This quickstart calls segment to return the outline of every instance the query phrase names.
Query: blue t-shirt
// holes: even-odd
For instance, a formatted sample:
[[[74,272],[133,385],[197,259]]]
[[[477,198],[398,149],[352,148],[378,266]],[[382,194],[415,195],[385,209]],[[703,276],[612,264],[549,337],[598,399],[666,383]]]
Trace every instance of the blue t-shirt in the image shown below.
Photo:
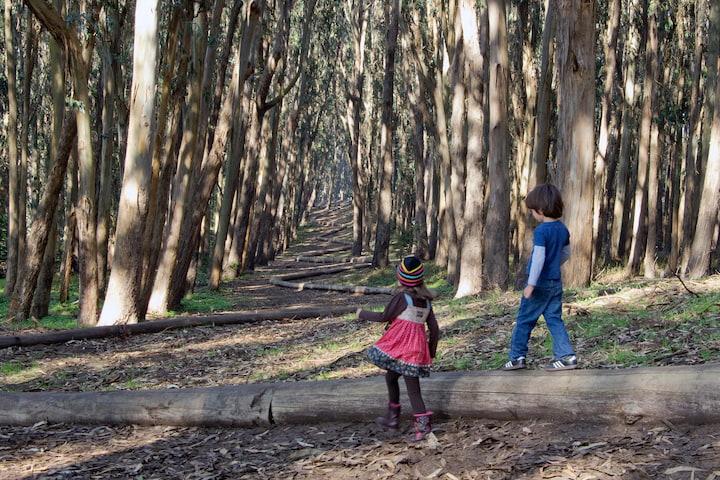
[[[541,223],[534,231],[534,246],[544,247],[545,251],[545,258],[542,270],[538,279],[538,284],[541,284],[543,280],[561,280],[562,251],[569,243],[570,234],[567,228],[559,219],[558,221],[546,222]],[[527,265],[527,272],[530,273],[532,262],[532,257]]]

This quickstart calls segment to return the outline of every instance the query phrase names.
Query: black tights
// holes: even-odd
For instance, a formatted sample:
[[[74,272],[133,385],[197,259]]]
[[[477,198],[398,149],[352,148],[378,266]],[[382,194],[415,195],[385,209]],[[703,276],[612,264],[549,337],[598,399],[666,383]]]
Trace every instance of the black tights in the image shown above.
[[[421,414],[426,412],[426,408],[421,394],[419,378],[417,377],[404,376],[404,378],[408,394],[413,410],[415,414]],[[389,397],[389,402],[398,404],[400,400],[399,379],[402,375],[396,372],[388,370],[385,376]]]

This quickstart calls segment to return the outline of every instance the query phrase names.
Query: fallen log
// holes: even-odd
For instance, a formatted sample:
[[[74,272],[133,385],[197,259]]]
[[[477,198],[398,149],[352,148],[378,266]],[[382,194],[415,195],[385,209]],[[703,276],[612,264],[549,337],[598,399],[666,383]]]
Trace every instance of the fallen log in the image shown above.
[[[307,289],[312,290],[320,290],[344,292],[356,294],[392,294],[395,289],[384,287],[376,287],[330,284],[303,282],[291,282],[288,280],[295,280],[336,273],[348,270],[362,268],[368,268],[372,266],[371,262],[363,264],[345,265],[334,267],[326,267],[289,274],[271,277],[269,283],[275,286],[294,289],[300,291]]]
[[[559,421],[596,423],[665,421],[697,424],[720,423],[720,365],[692,366],[611,370],[581,370],[551,373],[539,371],[509,372],[457,372],[437,373],[423,381],[423,395],[428,406],[439,417],[471,417],[503,420],[548,419]],[[359,420],[366,421],[383,412],[386,403],[385,382],[383,376],[349,380],[275,383],[206,388],[103,392],[61,393],[0,393],[0,425],[29,425],[41,421],[70,423],[202,426],[241,426]],[[406,403],[405,413],[412,411]]]
[[[73,329],[37,334],[0,336],[0,348],[5,348],[17,346],[28,346],[42,344],[52,344],[63,343],[68,341],[152,333],[156,333],[166,330],[202,326],[212,326],[251,323],[269,320],[291,319],[324,317],[355,312],[358,306],[322,306],[318,307],[302,307],[273,310],[259,310],[198,316],[185,316],[159,320],[153,320],[131,325],[119,325]]]
[[[332,274],[355,269],[371,268],[372,264],[370,263],[364,263],[358,264],[332,266],[305,269],[299,272],[274,276],[271,278],[282,280],[292,280]]]
[[[311,263],[324,264],[347,263],[367,263],[372,261],[373,256],[347,257],[311,257],[299,256],[295,258],[295,262]]]
[[[74,392],[0,393],[0,425],[31,425],[40,421],[88,424],[110,424],[165,425],[247,427],[270,424],[270,403],[273,390],[261,385],[246,385],[241,388],[227,387],[101,392]]]
[[[330,253],[334,253],[353,249],[351,245],[347,245],[343,243],[343,245],[336,247],[329,247],[324,249],[311,251],[303,253],[303,256],[312,257],[324,255]]]
[[[302,282],[298,283],[281,280],[273,277],[269,282],[273,285],[281,287],[294,289],[298,291],[306,290],[322,290],[342,292],[357,294],[393,294],[394,288],[345,285],[327,284],[307,282]]]
[[[346,229],[347,228],[346,224],[341,226],[333,229],[327,232],[325,232],[319,235],[318,238],[325,239],[334,235]]]

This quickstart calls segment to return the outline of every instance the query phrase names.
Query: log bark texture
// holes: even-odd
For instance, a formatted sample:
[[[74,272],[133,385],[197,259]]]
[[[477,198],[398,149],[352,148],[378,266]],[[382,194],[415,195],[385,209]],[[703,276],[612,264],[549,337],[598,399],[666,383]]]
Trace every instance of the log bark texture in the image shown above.
[[[438,417],[475,417],[505,420],[544,419],[606,423],[633,421],[703,424],[720,422],[720,365],[614,370],[585,370],[558,373],[532,372],[458,372],[438,373],[423,382],[423,397]],[[71,423],[201,426],[246,426],[357,420],[365,420],[382,412],[385,403],[384,378],[378,376],[351,380],[294,382],[206,388],[103,392],[61,393],[0,393],[0,425],[31,425],[40,421]]]

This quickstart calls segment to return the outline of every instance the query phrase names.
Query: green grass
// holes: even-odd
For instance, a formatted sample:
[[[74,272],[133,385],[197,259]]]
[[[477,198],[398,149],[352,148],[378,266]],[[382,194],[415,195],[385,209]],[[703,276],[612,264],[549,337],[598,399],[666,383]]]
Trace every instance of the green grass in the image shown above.
[[[208,290],[200,291],[189,295],[184,298],[182,302],[182,306],[185,311],[201,313],[223,311],[231,310],[235,303],[229,299],[226,292],[221,289],[216,292]]]
[[[7,362],[0,363],[0,376],[8,377],[16,375],[38,368],[38,365],[35,361],[28,365],[22,363],[18,361],[9,361]]]
[[[139,380],[135,379],[130,379],[119,385],[124,389],[132,390],[141,388],[143,384]]]
[[[653,358],[634,351],[628,346],[620,346],[613,343],[608,343],[605,348],[606,357],[609,364],[618,365],[622,365],[625,367],[644,365],[651,364]]]

